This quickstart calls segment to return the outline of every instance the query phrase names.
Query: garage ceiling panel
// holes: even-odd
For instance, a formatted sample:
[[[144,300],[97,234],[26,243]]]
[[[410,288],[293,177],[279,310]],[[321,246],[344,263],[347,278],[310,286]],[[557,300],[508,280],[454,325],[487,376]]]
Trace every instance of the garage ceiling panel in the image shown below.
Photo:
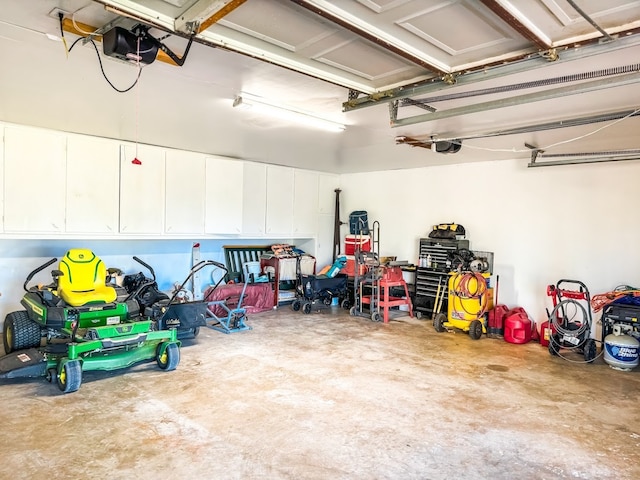
[[[189,11],[218,7],[230,3],[233,7],[198,37],[209,44],[218,45],[369,94],[439,77],[445,74],[483,68],[498,63],[514,61],[554,46],[563,46],[602,36],[567,0],[248,0],[242,2],[223,0],[99,0],[104,4],[132,13],[161,26],[174,21],[185,22]],[[601,26],[615,32],[640,27],[640,0],[576,0],[577,4]]]
[[[335,33],[337,28],[327,24],[318,17],[302,16],[287,3],[273,4],[269,2],[258,2],[250,9],[238,8],[236,11],[219,21],[219,24],[231,29],[239,31],[256,38],[293,51],[299,51],[307,48],[314,43]]]
[[[545,35],[555,45],[564,45],[576,40],[600,36],[595,28],[585,19],[567,2],[563,0],[511,0],[506,3],[514,16],[524,22],[529,23]],[[633,23],[637,24],[640,17],[640,1],[618,0],[584,0],[576,2],[580,8],[602,28],[614,32],[622,29],[633,28]]]
[[[467,4],[456,2],[448,2],[436,8],[428,10],[402,20],[397,23],[422,39],[438,47],[448,55],[457,56],[464,53],[482,50],[488,51],[492,57],[497,53],[495,49],[512,41],[515,35],[507,31],[506,26],[488,20],[474,8]]]
[[[407,62],[383,51],[378,51],[362,40],[353,38],[336,44],[315,58],[324,63],[354,74],[381,85],[392,83],[411,75],[411,72],[418,73],[419,69]]]

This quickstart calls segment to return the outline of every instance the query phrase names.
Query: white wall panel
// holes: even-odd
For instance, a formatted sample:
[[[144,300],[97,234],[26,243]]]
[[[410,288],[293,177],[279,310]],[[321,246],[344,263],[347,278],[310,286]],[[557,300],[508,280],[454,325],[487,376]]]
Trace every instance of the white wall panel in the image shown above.
[[[341,178],[344,189],[342,196],[342,219],[346,218],[351,210],[368,209],[370,224],[374,219],[380,222],[380,255],[397,255],[399,260],[417,261],[419,238],[426,236],[432,224],[455,221],[465,226],[472,249],[495,252],[495,274],[500,275],[499,302],[513,306],[523,306],[538,323],[545,320],[545,307],[550,306],[545,287],[563,278],[580,280],[588,286],[592,294],[606,292],[621,284],[640,286],[640,251],[637,247],[640,237],[640,229],[633,220],[635,215],[626,207],[640,203],[640,190],[636,184],[640,174],[640,162],[628,162],[528,169],[525,161],[501,161],[387,172],[345,175]],[[348,231],[343,225],[342,236]]]

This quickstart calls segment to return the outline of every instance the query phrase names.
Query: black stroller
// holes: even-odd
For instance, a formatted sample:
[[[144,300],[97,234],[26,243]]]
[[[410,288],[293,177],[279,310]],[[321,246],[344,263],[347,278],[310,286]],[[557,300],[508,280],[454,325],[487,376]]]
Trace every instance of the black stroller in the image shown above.
[[[309,314],[315,308],[326,308],[331,306],[334,298],[338,298],[339,305],[346,310],[350,309],[351,304],[349,300],[347,282],[349,276],[340,273],[333,277],[310,275],[301,275],[300,262],[298,258],[297,265],[296,299],[292,302],[291,306],[294,311],[302,310],[304,314]]]

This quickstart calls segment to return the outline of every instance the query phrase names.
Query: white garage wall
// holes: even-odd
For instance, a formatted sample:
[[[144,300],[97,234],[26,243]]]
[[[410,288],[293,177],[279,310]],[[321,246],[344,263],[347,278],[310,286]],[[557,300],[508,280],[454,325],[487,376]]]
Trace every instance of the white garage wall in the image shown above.
[[[370,223],[377,219],[380,224],[380,255],[397,255],[399,260],[417,261],[419,238],[426,237],[433,224],[454,221],[464,226],[472,249],[495,252],[494,275],[499,275],[499,302],[513,306],[523,306],[538,324],[546,319],[545,308],[552,305],[546,294],[546,286],[564,278],[579,280],[586,284],[592,295],[608,291],[621,284],[640,286],[640,228],[637,224],[635,209],[640,200],[640,162],[626,162],[531,168],[522,161],[497,161],[483,163],[345,175],[341,176],[341,220],[346,221],[352,210],[368,210]],[[349,233],[344,225],[342,234]]]

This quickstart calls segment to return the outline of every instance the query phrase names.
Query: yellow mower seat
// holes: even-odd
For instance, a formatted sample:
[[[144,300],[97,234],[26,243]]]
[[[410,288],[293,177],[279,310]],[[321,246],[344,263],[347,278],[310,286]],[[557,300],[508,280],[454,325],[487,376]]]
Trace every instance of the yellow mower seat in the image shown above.
[[[116,300],[117,294],[114,288],[106,285],[106,268],[103,262],[90,249],[70,249],[59,263],[59,270],[63,273],[58,279],[58,294],[69,306],[81,306],[93,303],[110,303]]]

